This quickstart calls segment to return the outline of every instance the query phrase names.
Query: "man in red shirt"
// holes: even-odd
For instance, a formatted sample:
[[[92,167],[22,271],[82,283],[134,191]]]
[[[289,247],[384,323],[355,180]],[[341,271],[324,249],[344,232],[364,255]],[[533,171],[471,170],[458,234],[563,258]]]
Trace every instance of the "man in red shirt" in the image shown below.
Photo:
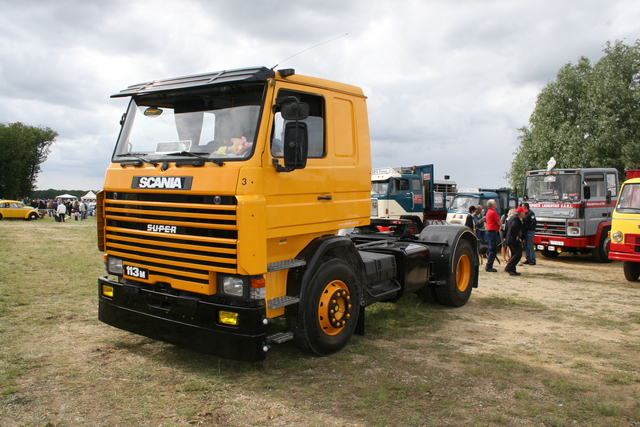
[[[488,246],[488,254],[487,263],[485,269],[488,272],[497,272],[493,265],[497,255],[499,236],[499,230],[502,223],[499,216],[495,210],[496,202],[494,199],[490,199],[487,203],[487,212],[485,217],[486,221],[486,227],[485,236]]]

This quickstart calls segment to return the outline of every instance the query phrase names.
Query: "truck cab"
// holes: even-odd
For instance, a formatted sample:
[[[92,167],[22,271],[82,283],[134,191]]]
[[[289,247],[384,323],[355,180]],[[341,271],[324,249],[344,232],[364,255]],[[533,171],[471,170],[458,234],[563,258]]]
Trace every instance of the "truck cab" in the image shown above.
[[[249,361],[262,360],[273,345],[292,341],[302,350],[321,357],[342,349],[354,333],[364,333],[365,307],[374,303],[395,301],[406,293],[420,292],[426,299],[453,306],[463,306],[478,283],[478,257],[472,234],[457,227],[432,227],[408,238],[380,233],[347,233],[370,224],[371,161],[366,98],[359,87],[296,74],[291,68],[275,71],[264,66],[158,80],[133,85],[112,96],[130,98],[129,106],[121,120],[121,130],[96,204],[98,241],[107,274],[98,278],[98,318],[104,323],[131,332],[226,358]]]
[[[534,238],[534,245],[545,257],[557,257],[561,252],[583,253],[592,253],[597,262],[608,262],[609,232],[611,224],[611,218],[618,193],[618,174],[615,168],[577,168],[569,169],[535,170],[526,173],[523,198],[534,212],[537,220],[536,232]]]
[[[446,176],[444,180],[434,180],[434,167],[432,164],[408,167],[396,167],[374,168],[371,173],[371,212],[372,224],[386,228],[393,227],[403,222],[396,220],[406,220],[414,235],[419,233],[427,224],[444,223],[446,215],[447,198],[453,196],[457,184]]]
[[[609,259],[623,261],[623,270],[625,278],[629,281],[638,281],[640,274],[640,170],[631,170],[627,172],[627,181],[624,182],[620,190],[620,194],[613,213],[610,234],[611,243],[610,241]]]
[[[517,207],[517,200],[509,190],[501,189],[471,188],[460,188],[451,202],[447,214],[447,224],[456,225],[465,225],[469,207],[481,205],[486,208],[488,200],[494,199],[496,202],[496,211],[500,217],[507,212],[508,209]]]

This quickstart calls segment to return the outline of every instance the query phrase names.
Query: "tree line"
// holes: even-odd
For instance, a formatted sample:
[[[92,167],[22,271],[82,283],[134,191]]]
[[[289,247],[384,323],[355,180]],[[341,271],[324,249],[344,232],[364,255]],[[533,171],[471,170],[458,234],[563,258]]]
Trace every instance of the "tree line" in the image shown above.
[[[615,167],[623,180],[627,169],[640,169],[640,41],[628,46],[621,41],[608,42],[603,50],[604,56],[592,65],[588,58],[583,56],[575,64],[568,62],[558,72],[555,81],[549,82],[538,95],[535,107],[527,125],[520,128],[519,143],[509,171],[506,176],[512,186],[521,186],[527,170],[545,169],[550,157],[555,157],[558,168],[599,167]]]
[[[48,127],[35,127],[26,125],[20,122],[8,124],[0,124],[0,198],[20,200],[31,195],[38,174],[41,170],[40,166],[46,159],[50,151],[50,146],[59,134]]]

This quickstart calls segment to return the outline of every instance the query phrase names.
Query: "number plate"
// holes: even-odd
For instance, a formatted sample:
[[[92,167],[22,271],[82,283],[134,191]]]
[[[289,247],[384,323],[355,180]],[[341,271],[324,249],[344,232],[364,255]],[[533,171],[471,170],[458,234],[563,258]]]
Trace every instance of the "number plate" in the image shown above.
[[[138,279],[149,280],[149,273],[147,269],[139,267],[123,264],[123,276]]]
[[[564,246],[564,242],[562,241],[550,241],[549,243],[552,245],[560,246]]]

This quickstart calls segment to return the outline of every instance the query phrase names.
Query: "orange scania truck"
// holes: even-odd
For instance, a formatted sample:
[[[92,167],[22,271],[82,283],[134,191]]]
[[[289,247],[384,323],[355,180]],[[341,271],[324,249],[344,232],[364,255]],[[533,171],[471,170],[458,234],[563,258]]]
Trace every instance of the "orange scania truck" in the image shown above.
[[[625,277],[628,281],[638,281],[640,274],[640,170],[631,170],[627,172],[627,181],[624,182],[613,214],[610,235],[610,241],[609,258],[613,260],[623,260],[623,270]]]
[[[365,307],[377,302],[393,302],[406,293],[416,292],[426,300],[450,306],[463,306],[478,283],[477,240],[468,228],[453,226],[428,226],[419,234],[378,232],[370,223],[371,159],[366,99],[360,87],[299,75],[292,69],[274,70],[262,66],[152,81],[128,87],[112,97],[130,97],[129,106],[121,121],[121,130],[97,201],[98,245],[103,252],[107,274],[99,279],[99,320],[117,328],[221,357],[249,361],[262,360],[272,345],[292,340],[301,350],[321,357],[340,350],[354,333],[364,334]]]

